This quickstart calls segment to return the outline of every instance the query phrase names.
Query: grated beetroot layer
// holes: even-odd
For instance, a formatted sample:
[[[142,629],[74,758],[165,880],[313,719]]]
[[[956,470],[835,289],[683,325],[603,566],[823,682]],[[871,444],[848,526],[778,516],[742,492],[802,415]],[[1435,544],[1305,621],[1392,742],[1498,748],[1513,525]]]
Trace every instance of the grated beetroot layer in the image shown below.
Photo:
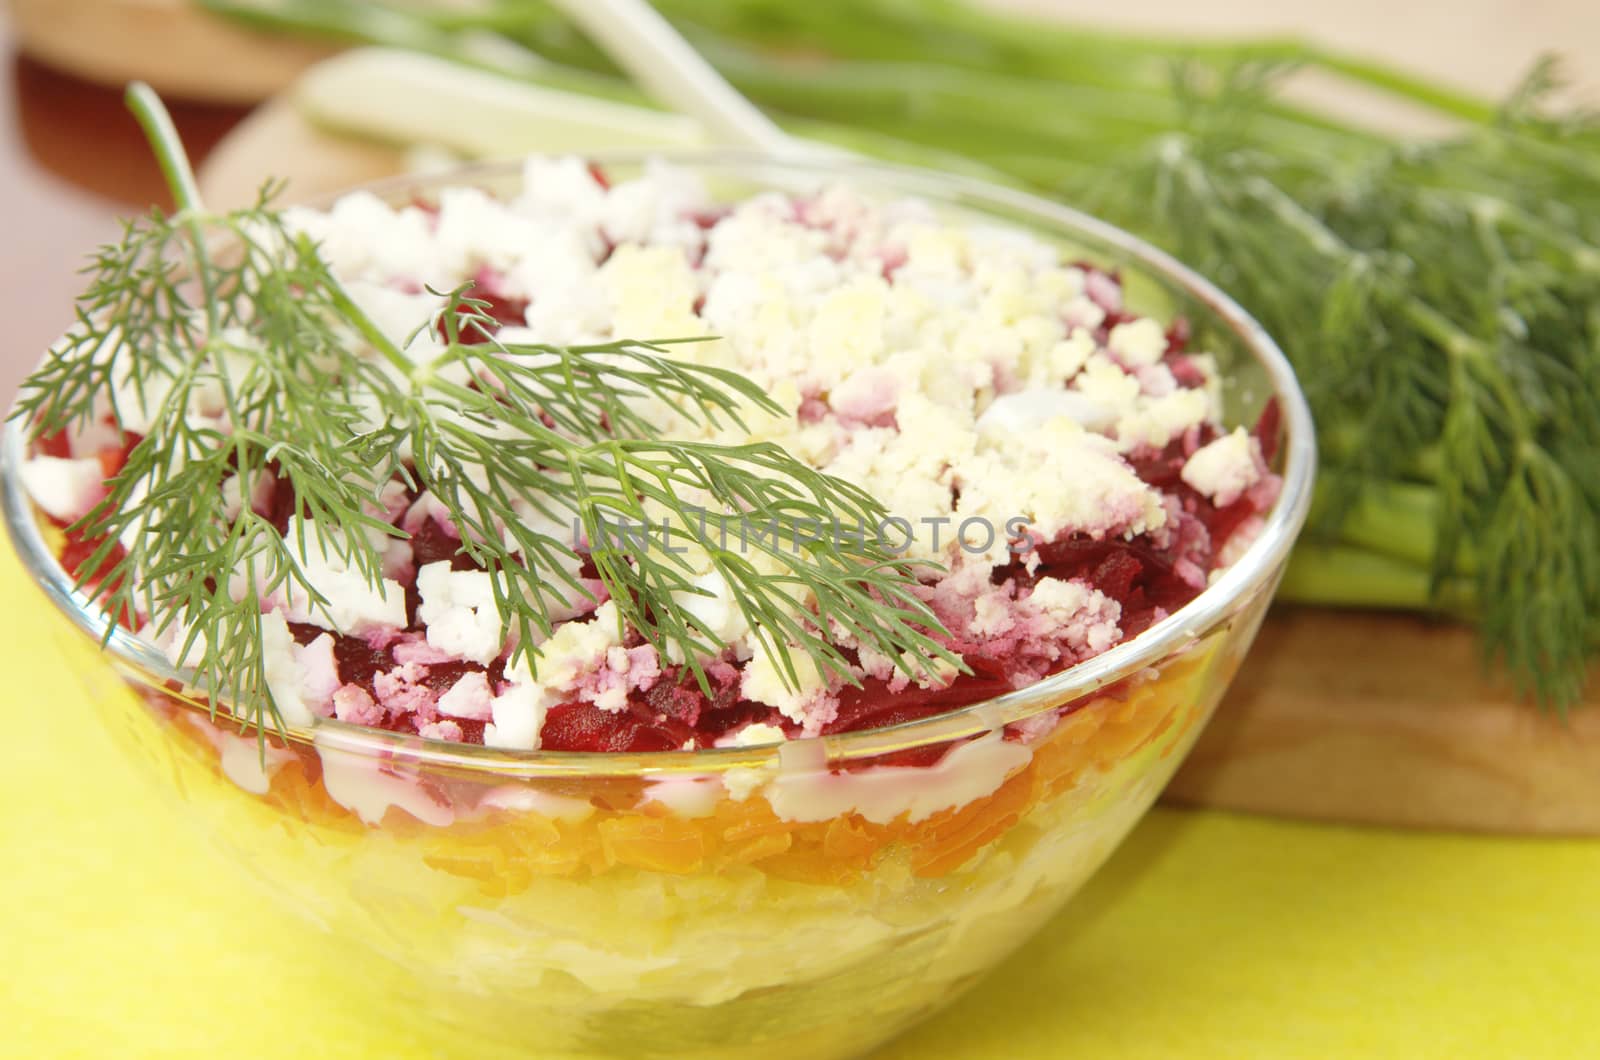
[[[1031,568],[1021,557],[993,571],[989,580],[1019,597],[1044,577],[1081,581],[1118,603],[1123,641],[1191,601],[1217,562],[1217,551],[1244,523],[1267,508],[1271,494],[1252,490],[1221,509],[1179,477],[1190,455],[1220,435],[1210,424],[1193,429],[1161,450],[1131,454],[1129,462],[1140,477],[1169,498],[1169,526],[1128,540],[1068,536],[1037,544],[1037,562]],[[540,747],[554,751],[643,752],[707,746],[757,721],[797,736],[800,727],[771,706],[739,698],[741,670],[727,657],[708,667],[709,693],[679,668],[666,667],[649,686],[630,692],[625,709],[610,712],[578,698],[549,707],[541,730]],[[392,704],[398,673],[415,708],[374,710],[359,720],[378,728],[481,745],[486,721],[441,715],[436,700],[469,673],[484,673],[490,690],[502,687],[504,659],[487,665],[431,658],[417,614],[419,599],[414,585],[407,587],[407,629],[366,637],[332,634],[314,625],[290,623],[291,633],[302,646],[329,634],[340,683]],[[929,689],[872,676],[840,691],[837,714],[821,731],[828,734],[865,730],[921,719],[981,701],[1031,683],[1072,663],[1044,655],[1022,635],[986,637],[956,634],[946,642],[973,670],[942,687]],[[475,567],[451,529],[428,517],[410,535],[415,567],[446,559],[458,571]],[[1189,327],[1181,319],[1168,330],[1165,363],[1181,386],[1199,386],[1204,378],[1185,353]],[[519,321],[527,303],[493,296],[495,276],[479,277],[488,315],[501,325]],[[68,530],[60,560],[69,573],[80,575],[99,543]],[[285,480],[278,481],[263,510],[283,532],[297,503]],[[1269,403],[1254,431],[1266,461],[1273,459],[1278,422],[1276,405]],[[101,455],[108,476],[114,473],[138,439],[128,435],[122,447]],[[953,631],[965,625],[934,589],[929,601]],[[1090,274],[1090,288],[1120,288],[1119,277],[1080,263]],[[37,452],[67,456],[65,438],[41,439]],[[1102,345],[1113,325],[1131,317],[1112,310],[1099,330]],[[937,759],[943,748],[905,755],[907,765]],[[596,576],[585,559],[584,578]]]
[[[1180,527],[1165,546],[1157,546],[1148,534],[1130,540],[1069,537],[1039,545],[1040,564],[1030,572],[1020,560],[993,572],[992,581],[1027,589],[1044,577],[1082,580],[1121,605],[1124,641],[1195,598],[1199,590],[1175,572],[1185,558],[1207,571],[1214,564],[1213,542],[1225,541],[1258,508],[1248,495],[1220,509],[1177,478],[1188,455],[1217,435],[1208,429],[1133,462],[1141,477],[1179,499]],[[680,749],[692,741],[702,748],[754,722],[778,725],[793,735],[799,728],[769,705],[739,699],[740,670],[727,663],[710,667],[710,696],[685,672],[670,668],[646,691],[630,696],[625,711],[611,712],[578,700],[551,706],[541,731],[541,747],[550,751],[637,752]],[[875,676],[840,691],[837,717],[823,729],[830,734],[871,729],[921,719],[992,698],[1045,676],[1024,649],[1002,637],[989,642],[967,640],[957,645],[972,671],[941,688],[897,687]],[[492,688],[503,680],[503,659],[482,667],[465,660],[411,664],[417,683],[430,692],[412,713],[386,712],[374,727],[410,734],[439,723],[456,725],[461,743],[483,743],[484,721],[440,716],[432,703],[467,673],[484,672]],[[332,634],[339,679],[381,699],[376,683],[399,666],[397,647],[418,641],[425,630],[416,620],[417,591],[408,587],[406,637],[384,640]],[[437,522],[429,519],[411,537],[417,565],[448,559],[455,569],[472,569],[474,564]],[[68,572],[78,576],[97,543],[70,532],[60,558]],[[281,530],[294,506],[286,484],[280,483],[269,503]],[[1275,435],[1276,410],[1270,405],[1255,429],[1265,451]],[[318,626],[294,623],[289,626],[298,643],[307,644],[327,632]]]

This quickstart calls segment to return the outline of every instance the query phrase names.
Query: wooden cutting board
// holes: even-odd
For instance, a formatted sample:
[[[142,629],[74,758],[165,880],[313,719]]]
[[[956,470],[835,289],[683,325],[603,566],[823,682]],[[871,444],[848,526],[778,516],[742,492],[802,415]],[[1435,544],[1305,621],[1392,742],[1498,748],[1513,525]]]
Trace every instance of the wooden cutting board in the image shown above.
[[[1168,799],[1211,806],[1345,821],[1512,832],[1600,834],[1600,702],[1574,711],[1569,722],[1541,714],[1485,674],[1471,633],[1406,616],[1279,608],[1270,617],[1227,698],[1168,793]],[[109,57],[86,48],[75,54],[28,44],[45,57],[106,81],[139,74],[171,88],[210,84],[212,98],[252,98],[285,84],[314,54],[213,24],[197,29],[184,19],[180,0],[10,0],[17,29],[58,36],[64,20],[90,18],[93,10],[124,7],[122,48]],[[212,206],[244,203],[268,174],[288,179],[290,199],[305,199],[401,171],[405,160],[399,151],[328,136],[309,127],[282,101],[266,103],[217,146],[200,176]],[[174,41],[212,50],[203,70],[184,65]],[[147,47],[144,69],[129,69],[141,39]],[[1471,0],[1474,8],[1494,8],[1487,0]],[[152,55],[166,72],[150,73]]]
[[[1232,688],[1166,795],[1173,800],[1236,809],[1291,814],[1329,820],[1507,832],[1600,834],[1600,703],[1592,696],[1563,720],[1518,700],[1504,683],[1488,676],[1472,632],[1412,616],[1279,606],[1270,613]],[[1589,687],[1600,688],[1600,672],[1595,672]]]

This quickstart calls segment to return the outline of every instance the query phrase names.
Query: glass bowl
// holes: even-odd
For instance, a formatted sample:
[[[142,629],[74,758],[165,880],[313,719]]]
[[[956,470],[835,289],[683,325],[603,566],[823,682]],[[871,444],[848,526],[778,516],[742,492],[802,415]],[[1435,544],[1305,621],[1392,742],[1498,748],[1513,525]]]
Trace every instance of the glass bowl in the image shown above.
[[[458,1055],[824,1057],[859,1054],[949,1002],[1032,934],[1096,870],[1156,798],[1231,680],[1254,635],[1308,507],[1315,452],[1309,413],[1282,353],[1242,309],[1198,275],[1127,234],[1058,204],[971,180],[881,165],[779,161],[735,151],[664,156],[699,173],[718,198],[844,179],[875,196],[918,196],[949,215],[1021,227],[1077,256],[1120,270],[1129,304],[1147,314],[1188,319],[1195,348],[1215,353],[1223,373],[1225,425],[1254,423],[1270,400],[1278,406],[1275,465],[1284,487],[1255,542],[1194,601],[1124,644],[1024,689],[959,710],[899,726],[762,747],[637,754],[516,752],[441,743],[327,721],[269,738],[265,770],[253,735],[181,694],[182,682],[158,652],[120,629],[111,634],[94,703],[109,727],[211,835],[311,922],[394,963],[414,1002],[407,1018],[442,1051]],[[6,522],[28,571],[84,636],[102,639],[106,619],[72,588],[18,479],[25,440],[9,423],[0,456]],[[445,184],[508,185],[520,170],[493,164],[371,186],[392,202],[430,196]],[[614,153],[595,160],[623,178],[641,170],[644,155]]]

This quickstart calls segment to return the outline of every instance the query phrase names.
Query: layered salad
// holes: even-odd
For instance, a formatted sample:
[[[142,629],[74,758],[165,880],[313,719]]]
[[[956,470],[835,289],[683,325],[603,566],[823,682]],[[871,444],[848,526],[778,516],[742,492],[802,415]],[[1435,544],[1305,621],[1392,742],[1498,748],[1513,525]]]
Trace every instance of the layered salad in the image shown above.
[[[398,204],[364,191],[286,215],[291,230],[309,237],[363,315],[422,372],[454,345],[587,348],[646,337],[665,358],[747,379],[762,394],[721,417],[692,416],[667,395],[618,386],[627,414],[660,439],[735,447],[769,444],[882,504],[871,525],[808,525],[806,535],[866,535],[913,573],[927,644],[897,655],[835,620],[802,578],[784,582],[802,623],[786,627],[745,606],[735,571],[782,579],[772,535],[799,532],[726,512],[695,527],[644,504],[643,518],[598,525],[559,503],[517,509],[549,550],[541,628],[508,626],[499,582],[448,504],[404,472],[383,484],[361,526],[320,527],[289,476],[222,482],[233,511],[251,510],[299,550],[288,582],[246,568],[227,575],[260,602],[260,657],[279,723],[242,727],[184,682],[152,681],[145,692],[164,755],[231,844],[303,907],[407,966],[471,1052],[536,1043],[553,1054],[832,1055],[864,1048],[961,989],[1058,906],[1148,805],[1237,661],[1227,628],[1089,698],[1051,704],[977,735],[840,761],[817,739],[913,722],[1024,689],[1130,639],[1191,601],[1251,544],[1278,492],[1271,410],[1256,430],[1223,427],[1218,363],[1192,344],[1184,320],[1155,320],[1126,305],[1120,277],[1024,230],[839,183],[715,195],[695,169],[659,163],[623,180],[580,160],[534,158],[509,197],[466,184]],[[38,439],[20,473],[69,570],[89,582],[141,546],[139,524],[111,542],[81,527],[161,408],[163,380],[121,375],[110,349],[106,405],[94,421]],[[683,582],[650,606],[683,616],[707,650],[695,652],[639,629],[604,566],[671,555]],[[536,764],[544,752],[610,753],[594,771],[474,768],[427,752],[454,745]],[[182,667],[207,647],[190,630],[131,606],[118,618]],[[185,413],[217,438],[229,437],[228,400],[197,388]],[[382,570],[363,570],[335,541],[366,534]],[[438,371],[480,393],[494,382],[457,359]],[[365,729],[397,738],[371,746],[316,735]],[[808,636],[825,638],[833,655],[803,651]]]

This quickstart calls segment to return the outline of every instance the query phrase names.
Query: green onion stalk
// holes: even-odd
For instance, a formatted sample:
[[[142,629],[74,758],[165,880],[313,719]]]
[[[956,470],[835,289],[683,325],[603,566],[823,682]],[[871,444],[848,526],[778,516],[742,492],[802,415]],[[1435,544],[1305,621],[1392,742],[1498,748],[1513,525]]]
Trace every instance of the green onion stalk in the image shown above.
[[[1497,104],[1382,66],[1288,39],[1198,42],[1036,22],[953,3],[891,0],[656,0],[656,5],[735,86],[791,131],[892,160],[955,165],[1073,202],[1160,244],[1229,290],[1284,346],[1314,406],[1323,456],[1314,520],[1286,575],[1281,597],[1314,605],[1432,611],[1477,624],[1489,659],[1503,663],[1523,693],[1561,710],[1581,698],[1600,631],[1600,122],[1549,106],[1557,70],[1541,62],[1511,97]],[[613,63],[544,3],[495,0],[468,6],[348,0],[201,0],[206,7],[263,28],[414,49],[548,85],[643,104]],[[1309,66],[1451,123],[1451,135],[1426,141],[1393,138],[1289,101],[1278,91],[1286,73]]]

